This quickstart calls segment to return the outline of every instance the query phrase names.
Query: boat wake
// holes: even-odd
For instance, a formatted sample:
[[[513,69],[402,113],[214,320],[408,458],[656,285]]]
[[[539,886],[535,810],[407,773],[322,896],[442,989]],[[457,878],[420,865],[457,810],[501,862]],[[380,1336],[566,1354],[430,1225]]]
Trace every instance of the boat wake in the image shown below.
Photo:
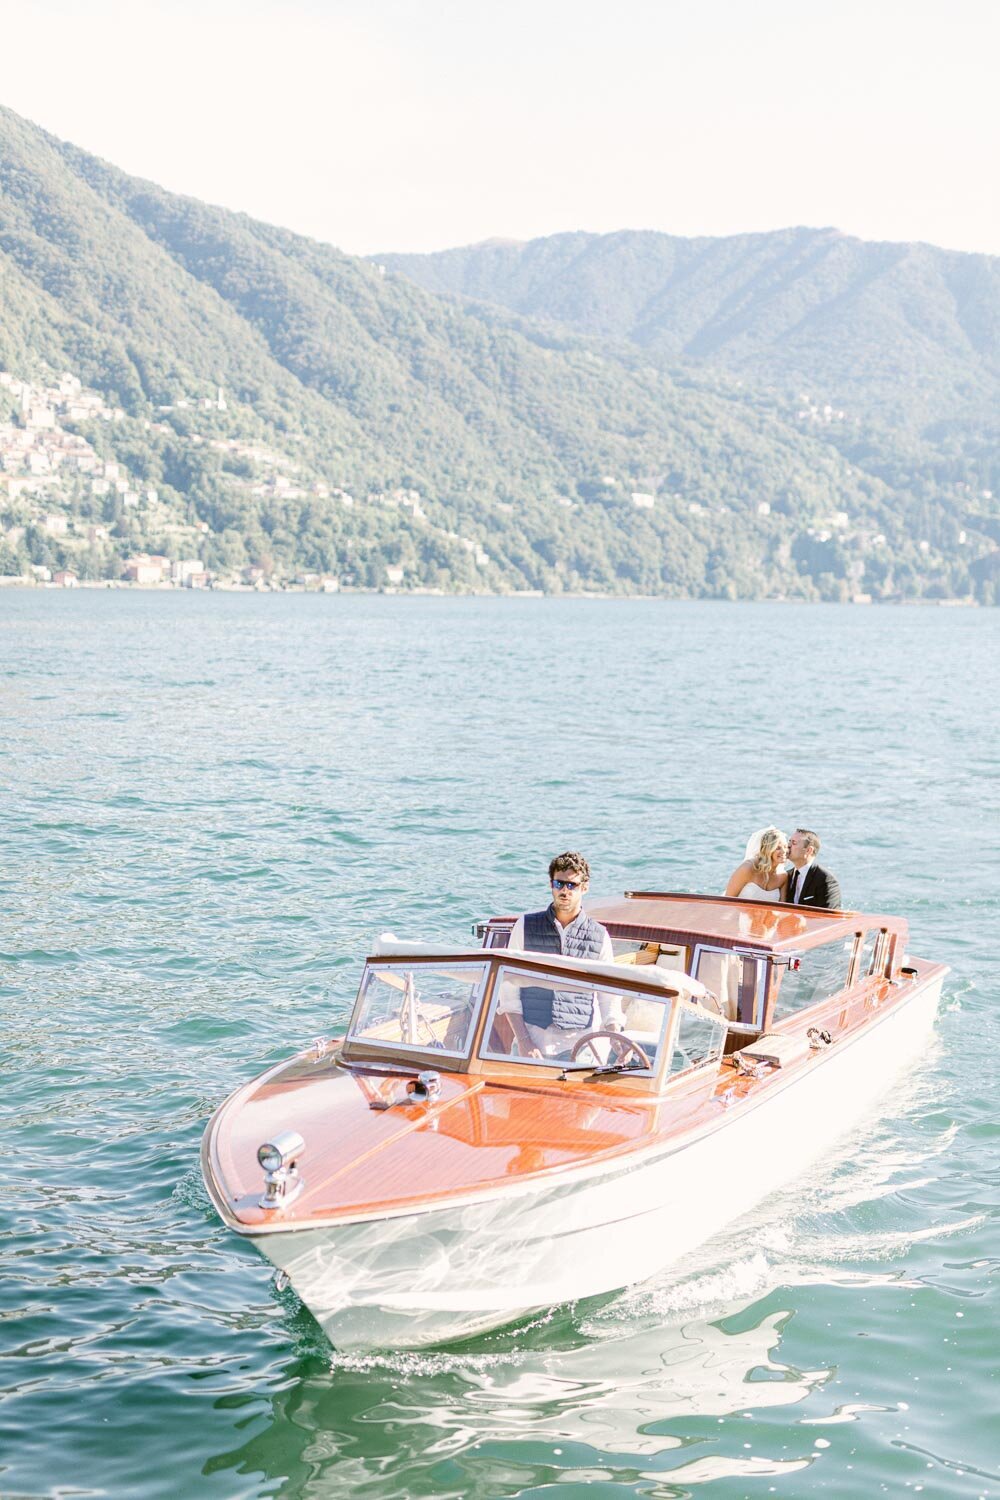
[[[634,1319],[656,1318],[667,1322],[697,1316],[707,1321],[723,1318],[776,1289],[807,1286],[912,1288],[920,1285],[899,1264],[913,1245],[976,1228],[986,1216],[974,1215],[899,1228],[887,1225],[876,1229],[855,1227],[859,1220],[870,1218],[872,1205],[882,1203],[885,1218],[893,1214],[892,1199],[909,1215],[907,1196],[937,1179],[934,1164],[949,1154],[959,1129],[952,1121],[917,1146],[905,1132],[907,1119],[935,1108],[940,1101],[929,1093],[929,1064],[900,1083],[886,1103],[891,1116],[879,1119],[860,1140],[857,1135],[846,1138],[817,1174],[800,1179],[655,1278],[621,1294],[585,1320],[591,1333]],[[895,1269],[875,1269],[886,1262],[895,1262]]]
[[[693,1350],[722,1342],[743,1377],[748,1367],[742,1358],[752,1352],[751,1364],[771,1364],[759,1329],[777,1345],[787,1311],[761,1316],[751,1351],[732,1348],[733,1334],[712,1328],[774,1293],[810,1286],[910,1290],[921,1284],[904,1269],[902,1261],[912,1245],[972,1229],[982,1222],[983,1215],[903,1226],[890,1222],[897,1212],[912,1213],[909,1196],[936,1176],[935,1164],[950,1152],[958,1127],[950,1122],[916,1145],[906,1131],[906,1118],[935,1109],[939,1101],[930,1095],[925,1068],[899,1085],[889,1100],[891,1113],[869,1125],[862,1139],[847,1138],[817,1174],[797,1181],[656,1277],[612,1296],[558,1309],[450,1350],[333,1354],[333,1369],[378,1370],[414,1377],[459,1373],[470,1379],[501,1379],[501,1373],[565,1367],[578,1379],[592,1349],[597,1367],[607,1358],[607,1343],[615,1342],[614,1367],[648,1369],[647,1361],[688,1364]],[[884,1222],[877,1228],[860,1227],[877,1203]],[[796,1400],[795,1383],[786,1374],[780,1384],[787,1400]],[[719,1366],[718,1348],[709,1363]]]

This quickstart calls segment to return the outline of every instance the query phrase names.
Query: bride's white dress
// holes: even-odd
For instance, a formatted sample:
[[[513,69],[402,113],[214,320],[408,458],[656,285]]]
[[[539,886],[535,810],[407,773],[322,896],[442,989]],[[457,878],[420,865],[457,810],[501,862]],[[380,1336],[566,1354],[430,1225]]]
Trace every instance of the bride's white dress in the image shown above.
[[[776,901],[780,898],[781,892],[780,887],[768,890],[750,881],[738,893],[739,899],[758,901]]]

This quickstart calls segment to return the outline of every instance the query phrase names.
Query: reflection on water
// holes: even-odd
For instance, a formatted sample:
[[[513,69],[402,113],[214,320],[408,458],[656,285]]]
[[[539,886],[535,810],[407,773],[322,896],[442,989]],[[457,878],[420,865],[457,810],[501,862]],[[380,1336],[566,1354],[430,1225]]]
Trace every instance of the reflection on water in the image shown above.
[[[722,1418],[751,1406],[758,1409],[799,1401],[830,1374],[830,1370],[798,1370],[781,1362],[776,1353],[787,1312],[773,1311],[738,1332],[701,1320],[664,1328],[658,1319],[605,1309],[592,1318],[558,1314],[540,1325],[481,1341],[466,1352],[337,1358],[323,1368],[318,1354],[296,1366],[291,1386],[274,1399],[272,1425],[217,1461],[245,1473],[259,1471],[275,1479],[295,1457],[296,1495],[320,1494],[332,1473],[360,1493],[375,1492],[388,1463],[400,1492],[438,1494],[447,1466],[456,1466],[465,1477],[454,1493],[513,1494],[537,1464],[538,1446],[576,1470],[581,1463],[598,1464],[604,1479],[635,1472],[635,1460],[660,1459],[689,1443],[669,1429],[677,1419]]]

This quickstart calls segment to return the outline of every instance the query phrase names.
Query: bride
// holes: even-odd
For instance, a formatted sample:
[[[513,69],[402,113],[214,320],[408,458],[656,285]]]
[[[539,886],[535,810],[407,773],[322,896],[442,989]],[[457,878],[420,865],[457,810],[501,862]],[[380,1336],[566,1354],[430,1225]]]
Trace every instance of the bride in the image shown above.
[[[776,827],[770,826],[753,834],[747,845],[744,861],[739,865],[730,878],[725,891],[725,896],[757,901],[777,901],[785,899],[788,876],[780,867],[788,858],[788,842],[786,836]]]

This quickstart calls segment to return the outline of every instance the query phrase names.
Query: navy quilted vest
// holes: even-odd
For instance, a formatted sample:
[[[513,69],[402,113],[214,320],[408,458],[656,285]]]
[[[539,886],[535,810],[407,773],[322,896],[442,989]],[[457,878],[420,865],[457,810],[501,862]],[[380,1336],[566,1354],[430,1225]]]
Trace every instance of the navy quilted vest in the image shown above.
[[[562,930],[562,941],[552,905],[542,911],[524,914],[524,946],[527,951],[585,958],[599,958],[606,933],[602,925],[582,913]],[[522,1012],[525,1022],[540,1028],[554,1026],[566,1030],[588,1029],[592,1026],[593,1008],[592,996],[582,992],[560,991],[530,985],[521,991]]]

